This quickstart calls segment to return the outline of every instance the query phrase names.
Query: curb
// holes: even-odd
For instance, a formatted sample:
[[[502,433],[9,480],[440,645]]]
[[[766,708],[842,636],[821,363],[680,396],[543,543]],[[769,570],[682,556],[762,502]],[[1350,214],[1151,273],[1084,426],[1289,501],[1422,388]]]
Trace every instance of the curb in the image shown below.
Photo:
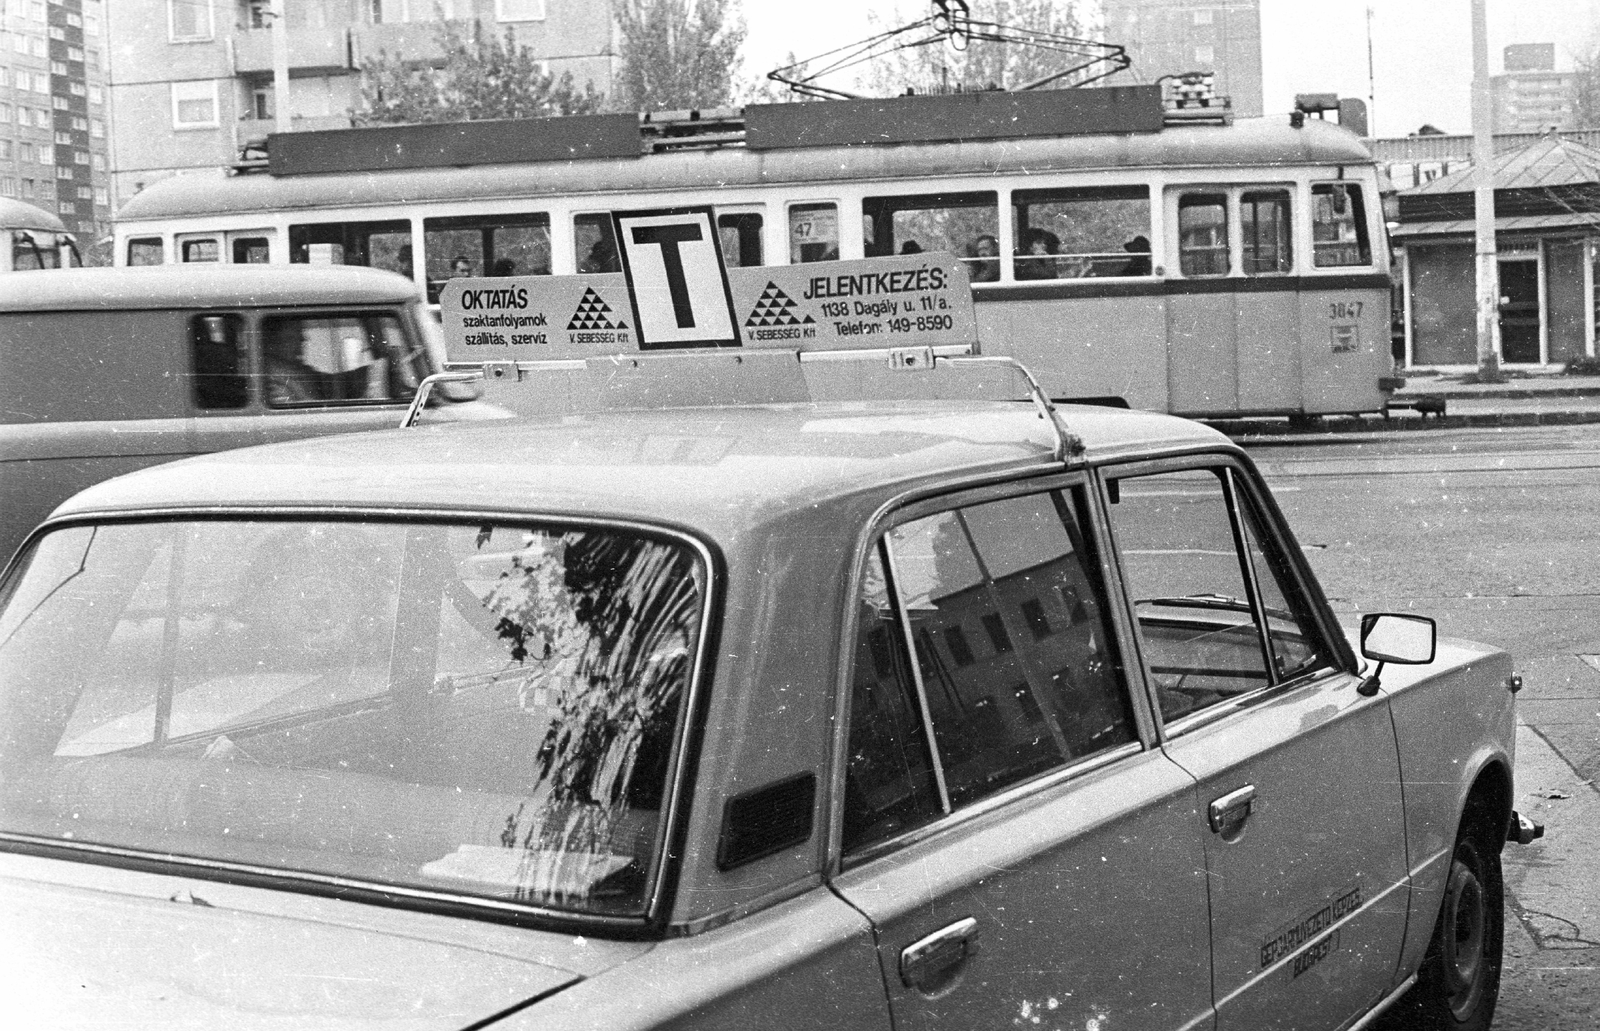
[[[1572,411],[1489,413],[1382,419],[1357,416],[1325,416],[1319,425],[1302,427],[1290,425],[1287,421],[1274,419],[1200,420],[1241,443],[1271,443],[1285,446],[1318,444],[1346,438],[1436,430],[1578,425],[1600,423],[1600,411]]]
[[[1593,386],[1571,386],[1543,388],[1494,387],[1478,390],[1467,388],[1448,388],[1436,390],[1416,389],[1406,389],[1395,392],[1394,398],[1401,399],[1439,398],[1448,400],[1511,399],[1524,400],[1548,397],[1581,398],[1600,398],[1600,390]]]

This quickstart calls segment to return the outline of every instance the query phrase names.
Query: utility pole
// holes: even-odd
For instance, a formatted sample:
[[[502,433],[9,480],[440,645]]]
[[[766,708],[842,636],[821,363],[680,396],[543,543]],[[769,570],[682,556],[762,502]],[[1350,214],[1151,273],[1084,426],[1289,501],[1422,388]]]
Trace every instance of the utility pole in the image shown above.
[[[286,0],[272,0],[270,17],[273,64],[273,97],[276,131],[282,133],[291,131],[289,64],[289,49],[286,20]]]
[[[1368,113],[1368,135],[1373,137],[1377,136],[1375,110],[1375,70],[1373,54],[1373,35],[1372,30],[1373,8],[1370,2],[1366,8],[1367,53],[1369,80]]]
[[[1500,368],[1499,309],[1500,305],[1493,182],[1493,148],[1487,38],[1486,0],[1472,0],[1472,43],[1473,51],[1472,118],[1473,131],[1472,162],[1474,171],[1476,279],[1476,342],[1480,381],[1500,382],[1503,378]]]

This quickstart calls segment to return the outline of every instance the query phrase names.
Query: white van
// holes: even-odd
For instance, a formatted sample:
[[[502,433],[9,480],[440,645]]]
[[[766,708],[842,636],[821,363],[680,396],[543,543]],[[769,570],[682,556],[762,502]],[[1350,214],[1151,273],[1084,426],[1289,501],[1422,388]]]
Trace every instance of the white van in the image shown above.
[[[91,484],[131,470],[191,455],[253,444],[397,425],[422,378],[438,370],[443,357],[442,336],[409,279],[364,267],[186,266],[101,268],[0,276],[0,565],[8,559],[26,534],[62,500]],[[449,383],[434,393],[445,403],[475,398],[475,387]]]

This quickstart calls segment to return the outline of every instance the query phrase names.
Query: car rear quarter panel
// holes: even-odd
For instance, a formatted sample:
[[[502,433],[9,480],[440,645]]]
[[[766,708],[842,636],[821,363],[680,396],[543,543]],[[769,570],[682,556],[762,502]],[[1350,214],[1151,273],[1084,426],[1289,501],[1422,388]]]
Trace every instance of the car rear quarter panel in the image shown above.
[[[793,1027],[892,1031],[872,930],[863,916],[825,888],[820,888],[700,935],[666,940],[646,954],[552,996],[491,1025],[494,1031],[586,1031],[618,1031],[690,1028],[707,1031],[782,1031]]]
[[[1386,666],[1382,674],[1384,690],[1389,696],[1403,780],[1409,862],[1413,878],[1412,902],[1400,974],[1405,975],[1419,966],[1438,913],[1451,854],[1473,787],[1503,777],[1500,806],[1509,804],[1515,733],[1515,699],[1505,683],[1513,670],[1508,653],[1470,642],[1440,639],[1434,662],[1425,666]],[[1497,822],[1506,812],[1495,812]]]

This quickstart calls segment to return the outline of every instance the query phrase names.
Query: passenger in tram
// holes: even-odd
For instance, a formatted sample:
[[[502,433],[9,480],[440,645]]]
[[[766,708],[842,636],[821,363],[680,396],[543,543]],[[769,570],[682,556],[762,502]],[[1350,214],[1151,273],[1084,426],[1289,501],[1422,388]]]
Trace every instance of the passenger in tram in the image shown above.
[[[602,235],[593,245],[587,257],[580,263],[578,271],[582,274],[612,273],[620,271],[620,263],[613,242],[608,235]]]
[[[509,258],[499,258],[494,261],[490,273],[491,276],[498,277],[506,277],[513,276],[517,274],[515,262]]]
[[[972,256],[980,260],[968,261],[972,271],[971,281],[975,283],[997,282],[1000,276],[999,249],[998,241],[993,235],[985,234],[977,237],[971,248]]]
[[[457,255],[451,260],[449,278],[469,277],[473,275],[471,262],[465,255]]]
[[[1059,238],[1051,232],[1033,227],[1027,233],[1025,250],[1019,250],[1016,256],[1015,277],[1019,280],[1038,280],[1059,278],[1058,260],[1054,256],[1059,254],[1060,247]]]
[[[912,255],[922,253],[923,249],[915,240],[907,240],[902,246],[899,253],[902,255]]]
[[[1148,276],[1152,274],[1151,247],[1149,240],[1144,235],[1137,235],[1123,245],[1123,249],[1134,256],[1125,264],[1117,274],[1123,276]]]

